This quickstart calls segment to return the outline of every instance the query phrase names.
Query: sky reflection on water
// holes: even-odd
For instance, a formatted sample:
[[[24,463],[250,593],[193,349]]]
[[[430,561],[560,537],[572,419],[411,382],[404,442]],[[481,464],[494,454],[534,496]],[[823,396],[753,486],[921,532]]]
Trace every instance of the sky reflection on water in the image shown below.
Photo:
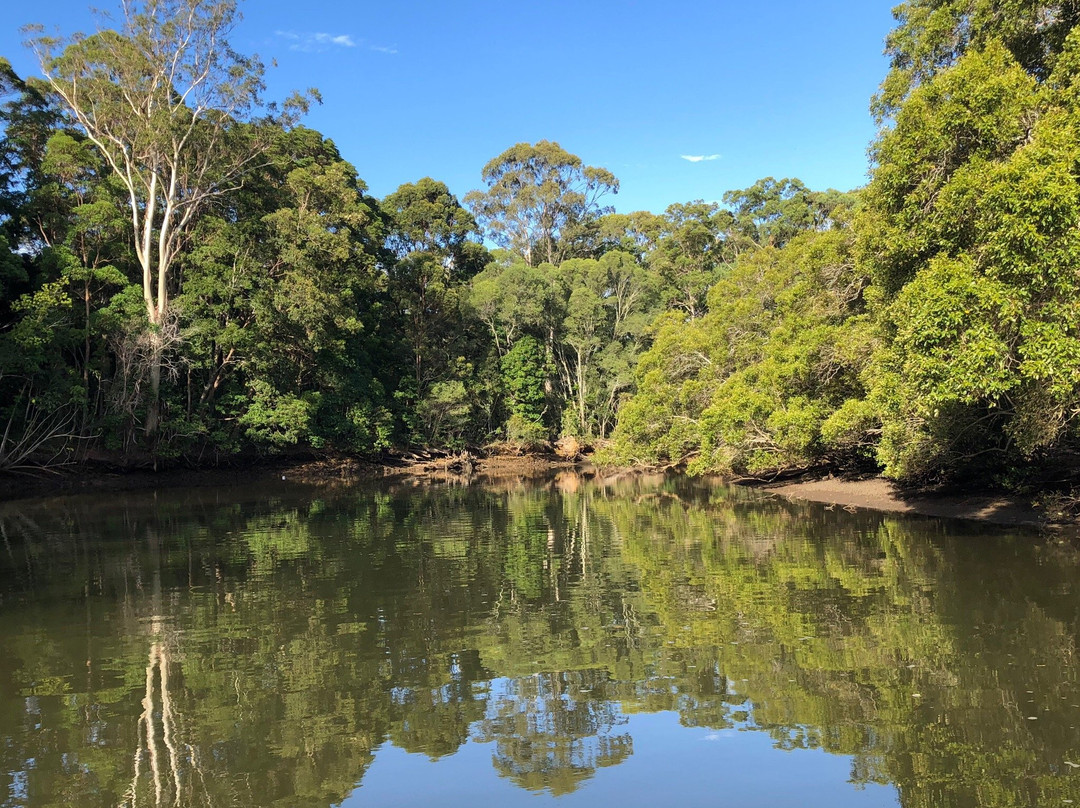
[[[123,805],[291,806],[464,804],[715,805],[929,806],[1066,805],[1080,799],[1080,689],[1075,668],[1080,550],[1067,541],[971,524],[832,510],[681,479],[639,478],[608,484],[564,479],[534,486],[415,487],[389,484],[350,488],[179,491],[0,505],[0,806]]]

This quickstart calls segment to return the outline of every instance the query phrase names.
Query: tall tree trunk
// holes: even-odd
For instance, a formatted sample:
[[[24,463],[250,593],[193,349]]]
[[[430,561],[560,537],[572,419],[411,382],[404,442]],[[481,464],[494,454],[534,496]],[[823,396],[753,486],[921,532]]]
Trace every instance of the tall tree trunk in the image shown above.
[[[162,330],[164,318],[164,313],[163,309],[151,307],[149,311],[149,340],[150,344],[149,393],[145,426],[145,433],[147,437],[152,439],[156,436],[160,422],[160,390],[163,355],[163,337]]]
[[[156,435],[160,419],[160,402],[159,398],[161,373],[161,360],[159,351],[155,351],[150,370],[150,394],[145,425],[145,433],[150,439]]]
[[[580,349],[575,349],[577,356],[577,366],[576,370],[577,382],[579,427],[583,438],[586,434],[586,393],[584,360]]]

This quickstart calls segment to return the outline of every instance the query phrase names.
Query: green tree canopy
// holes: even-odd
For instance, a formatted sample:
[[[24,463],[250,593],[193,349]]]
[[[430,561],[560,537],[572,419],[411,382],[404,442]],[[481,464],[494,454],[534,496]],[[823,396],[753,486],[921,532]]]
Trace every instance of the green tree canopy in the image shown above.
[[[1080,5],[1072,0],[906,0],[892,11],[898,23],[886,39],[886,51],[891,61],[891,69],[874,104],[875,111],[881,116],[894,114],[914,89],[955,64],[967,50],[979,50],[996,40],[1003,44],[1017,64],[1035,79],[1041,81],[1049,77],[1071,31],[1080,21]]]
[[[598,203],[605,194],[618,192],[618,181],[609,170],[584,165],[580,158],[567,152],[557,143],[544,140],[534,145],[520,142],[486,164],[481,175],[488,189],[471,191],[465,199],[492,240],[520,256],[532,267],[544,262],[555,265],[577,253],[589,227],[608,210]]]

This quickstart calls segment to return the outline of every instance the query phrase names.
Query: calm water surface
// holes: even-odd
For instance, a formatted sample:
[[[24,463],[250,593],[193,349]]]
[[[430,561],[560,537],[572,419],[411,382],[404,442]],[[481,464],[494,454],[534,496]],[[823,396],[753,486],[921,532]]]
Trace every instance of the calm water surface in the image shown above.
[[[643,478],[604,486],[567,476],[541,485],[314,488],[287,485],[58,499],[0,506],[0,806],[502,806],[546,804],[604,806],[1080,806],[1080,686],[1076,662],[1080,612],[1080,549],[1069,541],[966,524],[801,506],[703,482]]]

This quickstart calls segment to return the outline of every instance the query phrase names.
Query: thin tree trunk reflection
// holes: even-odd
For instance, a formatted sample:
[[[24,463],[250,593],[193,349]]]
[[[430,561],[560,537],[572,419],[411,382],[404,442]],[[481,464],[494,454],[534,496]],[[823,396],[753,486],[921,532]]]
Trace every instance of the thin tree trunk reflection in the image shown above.
[[[193,782],[190,777],[185,778],[184,764],[189,765],[199,781],[205,783],[194,748],[187,744],[183,744],[188,753],[186,759],[181,752],[179,718],[175,703],[176,675],[175,652],[160,635],[160,622],[155,617],[154,624],[158,637],[151,645],[146,668],[145,689],[137,732],[138,745],[134,757],[134,775],[121,808],[136,808],[140,803],[140,783],[144,778],[144,770],[148,767],[146,774],[153,787],[153,806],[162,806],[170,803],[175,806],[193,804]],[[203,788],[206,803],[210,805],[210,798]]]

